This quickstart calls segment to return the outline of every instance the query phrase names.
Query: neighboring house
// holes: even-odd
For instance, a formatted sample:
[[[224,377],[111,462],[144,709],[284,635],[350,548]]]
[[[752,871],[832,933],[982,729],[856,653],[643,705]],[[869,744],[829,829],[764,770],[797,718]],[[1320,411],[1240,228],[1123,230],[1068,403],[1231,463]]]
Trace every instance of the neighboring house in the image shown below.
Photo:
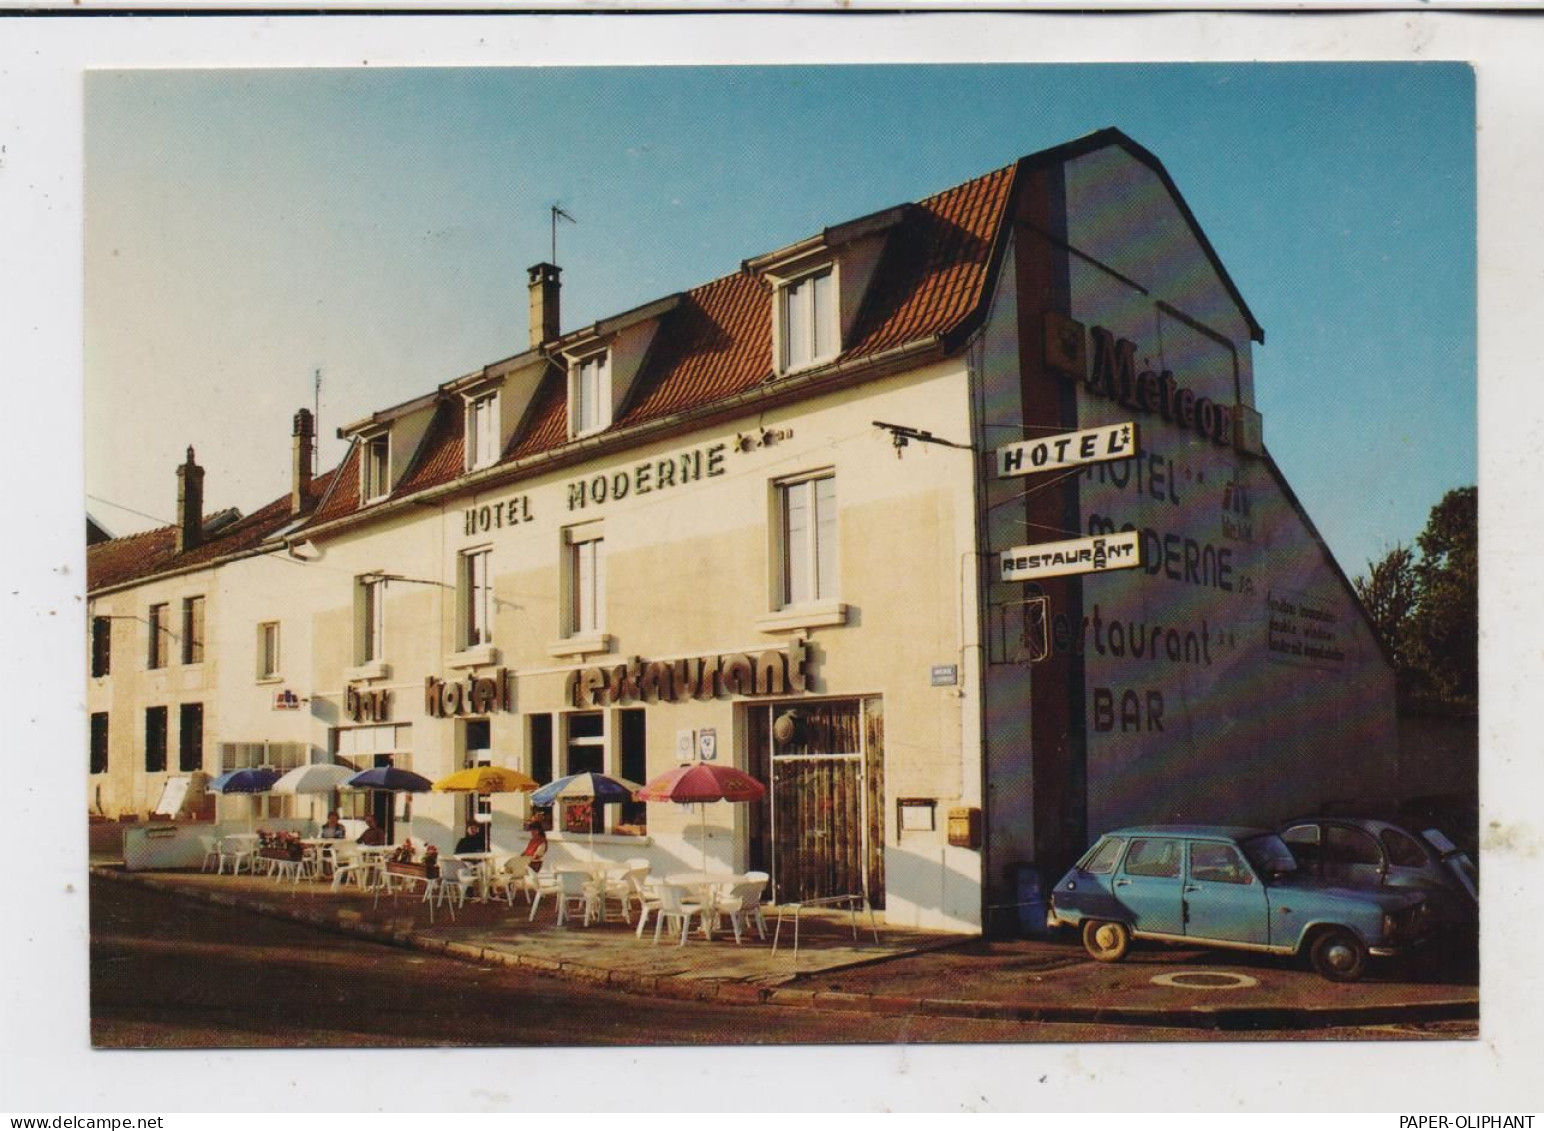
[[[522,768],[540,780],[592,768],[644,781],[691,757],[733,763],[771,785],[763,802],[708,807],[704,846],[696,811],[654,804],[556,812],[556,842],[652,858],[660,870],[765,868],[780,899],[866,891],[892,921],[972,931],[1020,899],[1023,869],[1054,879],[1104,828],[1138,821],[1267,822],[1330,798],[1387,790],[1395,752],[1393,677],[1349,585],[1264,449],[1249,354],[1263,334],[1161,164],[1120,132],[1108,129],[916,202],[834,226],[706,284],[578,329],[561,329],[556,266],[531,268],[529,348],[341,430],[352,444],[339,468],[264,520],[253,514],[223,531],[209,564],[167,552],[106,585],[92,566],[93,610],[218,595],[219,665],[200,686],[162,687],[144,672],[114,701],[112,726],[196,693],[220,704],[205,743],[305,742],[309,756],[402,764],[434,779],[480,759]],[[1127,531],[1142,550],[1138,568],[1005,581],[1004,550]],[[1141,448],[1121,461],[1002,476],[998,460],[1047,467],[1055,455],[1005,444],[1135,422]],[[422,796],[414,803],[414,836],[451,840],[470,807],[492,816],[495,842],[516,843],[526,799]],[[103,808],[143,811],[154,784],[135,730],[127,768],[107,767]],[[282,641],[282,670],[263,667],[269,625]],[[272,692],[291,691],[306,709],[274,712]],[[1010,554],[1009,577],[1039,553]]]

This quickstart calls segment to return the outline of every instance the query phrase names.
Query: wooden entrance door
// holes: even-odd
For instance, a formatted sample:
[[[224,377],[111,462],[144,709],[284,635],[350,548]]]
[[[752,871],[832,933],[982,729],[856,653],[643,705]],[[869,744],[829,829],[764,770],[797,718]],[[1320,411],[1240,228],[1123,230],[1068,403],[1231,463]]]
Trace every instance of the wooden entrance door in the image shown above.
[[[883,716],[880,698],[774,705],[768,712],[768,724],[749,728],[753,744],[770,746],[770,750],[752,750],[752,765],[770,763],[771,808],[767,850],[760,854],[770,866],[776,901],[791,902],[841,894],[866,894],[876,907],[883,907]],[[792,734],[783,741],[775,737],[773,722],[787,713],[792,715]],[[766,763],[756,756],[770,754]]]

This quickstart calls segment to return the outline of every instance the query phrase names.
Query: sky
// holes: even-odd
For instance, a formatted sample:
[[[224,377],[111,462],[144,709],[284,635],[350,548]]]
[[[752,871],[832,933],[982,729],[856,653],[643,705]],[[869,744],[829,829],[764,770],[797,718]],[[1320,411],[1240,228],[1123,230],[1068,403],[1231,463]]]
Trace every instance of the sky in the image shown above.
[[[1254,360],[1267,444],[1348,575],[1417,534],[1444,491],[1476,482],[1473,75],[1465,64],[1358,64],[911,66],[109,71],[86,76],[85,126],[87,503],[116,535],[174,520],[176,467],[191,444],[206,470],[205,507],[252,510],[288,491],[292,413],[314,403],[313,373],[321,369],[321,466],[332,467],[346,450],[335,429],[526,348],[526,267],[551,256],[550,205],[574,216],[557,231],[565,330],[735,271],[743,259],[793,242],[825,226],[936,192],[1035,151],[1113,124],[1153,152],[1167,167],[1267,335]]]

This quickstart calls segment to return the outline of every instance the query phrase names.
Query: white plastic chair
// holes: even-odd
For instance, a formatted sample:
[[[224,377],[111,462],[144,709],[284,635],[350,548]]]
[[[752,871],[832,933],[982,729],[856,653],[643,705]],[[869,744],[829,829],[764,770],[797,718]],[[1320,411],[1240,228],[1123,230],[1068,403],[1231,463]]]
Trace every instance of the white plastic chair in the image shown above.
[[[557,925],[566,925],[574,908],[581,912],[583,925],[588,926],[594,918],[600,918],[601,886],[586,873],[577,871],[558,872],[558,906]]]
[[[499,868],[489,877],[490,893],[494,895],[503,894],[508,905],[512,907],[517,892],[524,892],[529,902],[533,902],[535,897],[535,886],[530,869],[530,859],[522,856],[511,856],[501,862]]]
[[[533,865],[527,865],[533,869],[528,872],[528,889],[533,896],[528,919],[534,921],[543,896],[547,895],[560,896],[560,888],[556,872],[534,870]]]
[[[484,865],[466,861],[452,861],[441,863],[442,899],[444,894],[452,892],[457,906],[464,907],[469,895],[481,890]],[[447,869],[454,865],[457,870],[453,878],[447,875]]]
[[[200,870],[202,872],[207,872],[209,864],[213,862],[219,864],[221,857],[220,843],[218,837],[211,835],[201,835],[198,839],[204,851],[204,855]]]
[[[246,863],[248,872],[255,874],[256,851],[252,842],[246,838],[227,836],[219,840],[219,864],[217,874],[222,874],[227,858],[232,862],[232,875],[239,875],[243,864]]]
[[[765,940],[765,925],[761,905],[761,897],[767,881],[748,877],[731,885],[727,892],[714,897],[711,913],[715,921],[721,916],[728,916],[738,946],[742,940],[742,923],[747,929],[754,923],[761,941]]]
[[[335,850],[335,861],[332,878],[331,890],[336,891],[346,884],[351,883],[362,889],[367,889],[374,885],[376,869],[352,843],[345,842],[338,845]]]
[[[708,927],[703,904],[686,900],[684,896],[687,889],[680,885],[666,884],[660,888],[660,905],[656,917],[654,944],[658,944],[662,928],[670,921],[672,933],[679,927],[680,939],[678,946],[684,946],[689,932],[692,915],[698,916],[706,936]]]

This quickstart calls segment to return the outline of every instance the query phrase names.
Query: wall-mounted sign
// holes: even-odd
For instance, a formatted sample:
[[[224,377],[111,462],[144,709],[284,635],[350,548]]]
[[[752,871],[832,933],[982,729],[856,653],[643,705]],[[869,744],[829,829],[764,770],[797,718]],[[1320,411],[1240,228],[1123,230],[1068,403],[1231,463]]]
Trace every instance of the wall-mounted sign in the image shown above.
[[[682,729],[677,731],[676,742],[676,753],[677,761],[682,763],[689,762],[694,758],[696,749],[696,732],[690,729]]]
[[[616,666],[578,669],[568,675],[564,699],[573,706],[582,709],[633,702],[683,702],[693,699],[711,699],[723,695],[759,696],[806,692],[810,683],[807,668],[809,650],[806,641],[796,638],[790,641],[785,651],[768,651],[757,654],[730,654],[665,661],[646,662],[636,657]]]
[[[998,476],[1005,478],[1108,460],[1125,459],[1135,454],[1138,446],[1136,425],[1131,421],[1008,444],[997,449]]]
[[[1045,319],[1044,357],[1048,367],[1071,379],[1081,381],[1087,392],[1113,400],[1128,409],[1158,415],[1225,447],[1235,447],[1235,419],[1242,413],[1248,417],[1253,439],[1240,445],[1244,451],[1258,451],[1258,414],[1244,406],[1218,404],[1179,385],[1171,371],[1136,370],[1136,344],[1128,339],[1116,339],[1110,330],[1095,325],[1090,332],[1093,347],[1090,365],[1081,324],[1060,314],[1048,313]]]
[[[672,456],[665,456],[611,472],[571,481],[566,486],[569,511],[582,509],[587,506],[619,501],[631,495],[643,495],[700,480],[725,474],[725,456],[728,445],[721,442],[680,452]]]
[[[464,526],[466,535],[470,536],[532,521],[529,495],[519,495],[504,500],[464,509]]]
[[[958,665],[950,664],[948,665],[933,665],[930,670],[930,685],[936,687],[956,686],[958,682]]]
[[[374,689],[349,684],[345,693],[345,713],[354,722],[383,722],[390,720],[391,700],[391,691],[384,688]]]
[[[712,728],[704,728],[698,732],[697,747],[697,754],[700,761],[706,762],[716,760],[717,749],[716,744],[716,730]]]
[[[272,710],[299,710],[301,706],[301,700],[297,693],[290,689],[284,689],[273,692]]]
[[[1134,531],[1103,536],[1012,548],[1001,553],[1002,581],[1011,582],[1066,575],[1092,573],[1140,566],[1140,534]]]
[[[513,709],[513,697],[509,688],[510,678],[506,668],[500,668],[492,677],[469,677],[459,681],[444,681],[431,676],[425,680],[425,713],[440,718],[468,715],[485,715]]]

